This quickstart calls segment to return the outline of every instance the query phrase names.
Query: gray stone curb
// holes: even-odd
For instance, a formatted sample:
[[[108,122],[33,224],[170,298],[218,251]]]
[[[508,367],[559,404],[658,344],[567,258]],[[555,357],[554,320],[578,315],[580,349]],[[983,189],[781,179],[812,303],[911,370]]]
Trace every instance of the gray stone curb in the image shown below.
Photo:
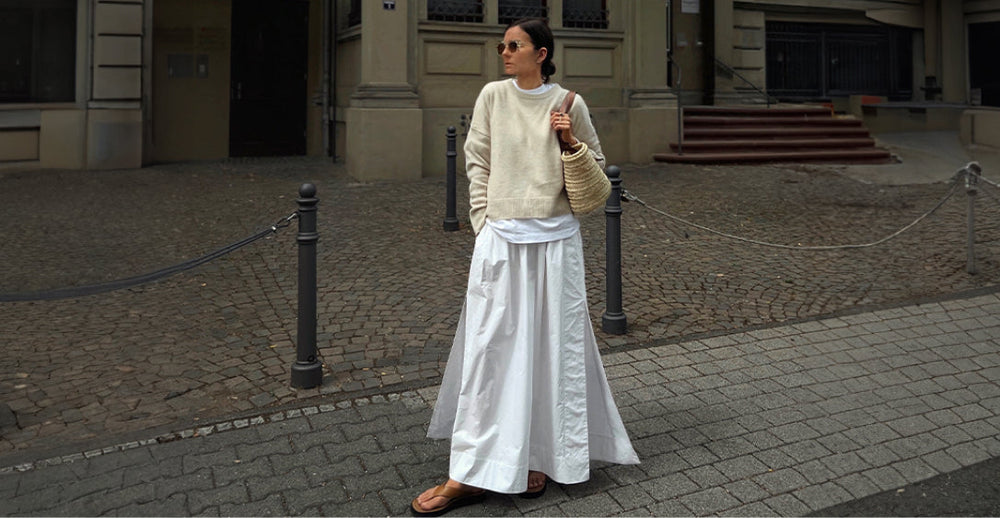
[[[278,422],[350,408],[397,402],[405,398],[417,398],[421,395],[413,390],[400,393],[389,393],[357,398],[329,404],[312,405],[253,416],[224,420],[209,424],[161,434],[154,437],[146,438],[39,460],[0,467],[0,474],[19,473],[97,457],[117,452],[122,452],[152,445],[167,443],[189,438],[204,437],[215,434]]]

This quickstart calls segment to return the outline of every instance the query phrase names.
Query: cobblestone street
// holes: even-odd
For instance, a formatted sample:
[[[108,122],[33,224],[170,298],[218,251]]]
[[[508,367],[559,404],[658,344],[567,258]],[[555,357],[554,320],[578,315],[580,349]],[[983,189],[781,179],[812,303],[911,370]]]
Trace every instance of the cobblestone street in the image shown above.
[[[267,413],[315,401],[340,401],[380,393],[400,393],[435,385],[443,369],[462,301],[473,237],[467,226],[467,185],[458,184],[461,232],[443,233],[444,181],[438,178],[398,183],[359,183],[339,166],[314,159],[228,161],[159,166],[127,171],[0,171],[0,201],[7,225],[0,227],[1,294],[88,285],[138,275],[188,260],[241,239],[296,211],[297,187],[306,180],[317,184],[319,199],[319,349],[326,368],[322,388],[296,391],[289,387],[289,369],[295,355],[297,256],[294,225],[211,263],[161,281],[124,290],[73,299],[0,304],[0,341],[7,352],[0,361],[0,402],[9,407],[17,423],[3,427],[0,466],[77,451],[116,440],[193,427],[212,419]],[[896,239],[870,248],[816,252],[763,247],[720,237],[670,220],[634,203],[624,205],[623,232],[624,305],[630,328],[626,336],[597,335],[603,351],[613,354],[918,301],[995,286],[1000,280],[1000,205],[995,197],[980,196],[976,218],[977,275],[966,274],[965,193],[961,189],[941,209]],[[655,165],[623,168],[624,187],[652,207],[723,232],[785,245],[835,245],[873,242],[914,221],[949,193],[947,184],[881,185],[860,182],[842,174],[843,167],[818,165],[711,167]],[[596,214],[583,219],[591,313],[597,325],[604,308],[604,217]]]

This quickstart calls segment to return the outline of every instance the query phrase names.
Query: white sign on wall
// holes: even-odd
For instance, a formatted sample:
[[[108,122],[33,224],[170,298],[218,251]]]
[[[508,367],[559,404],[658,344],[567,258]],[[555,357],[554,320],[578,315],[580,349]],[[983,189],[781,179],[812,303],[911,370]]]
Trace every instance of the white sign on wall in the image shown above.
[[[700,6],[699,4],[700,0],[681,0],[681,12],[687,14],[698,14],[700,11]]]

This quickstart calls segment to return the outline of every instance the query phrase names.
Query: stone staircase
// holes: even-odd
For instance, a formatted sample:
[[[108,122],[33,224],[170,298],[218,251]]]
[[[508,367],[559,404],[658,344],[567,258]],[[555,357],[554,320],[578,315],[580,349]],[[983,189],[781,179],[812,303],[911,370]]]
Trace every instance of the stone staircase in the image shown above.
[[[683,154],[679,153],[680,147],[676,142],[671,144],[672,152],[655,154],[653,159],[660,162],[689,163],[809,162],[867,164],[891,163],[894,159],[889,151],[875,146],[875,142],[859,119],[835,117],[827,107],[759,107],[693,106],[684,108],[684,127]]]

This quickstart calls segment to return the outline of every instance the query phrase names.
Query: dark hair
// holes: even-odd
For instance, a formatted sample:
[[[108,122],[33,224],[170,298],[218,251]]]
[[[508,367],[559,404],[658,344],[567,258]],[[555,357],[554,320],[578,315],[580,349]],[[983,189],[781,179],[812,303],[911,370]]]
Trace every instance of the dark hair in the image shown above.
[[[546,58],[541,65],[541,72],[543,83],[547,83],[556,70],[556,66],[552,63],[552,59],[554,48],[554,39],[553,34],[548,25],[546,20],[541,18],[523,18],[510,23],[505,30],[509,29],[516,26],[525,32],[529,37],[532,43],[536,49],[547,48]]]

